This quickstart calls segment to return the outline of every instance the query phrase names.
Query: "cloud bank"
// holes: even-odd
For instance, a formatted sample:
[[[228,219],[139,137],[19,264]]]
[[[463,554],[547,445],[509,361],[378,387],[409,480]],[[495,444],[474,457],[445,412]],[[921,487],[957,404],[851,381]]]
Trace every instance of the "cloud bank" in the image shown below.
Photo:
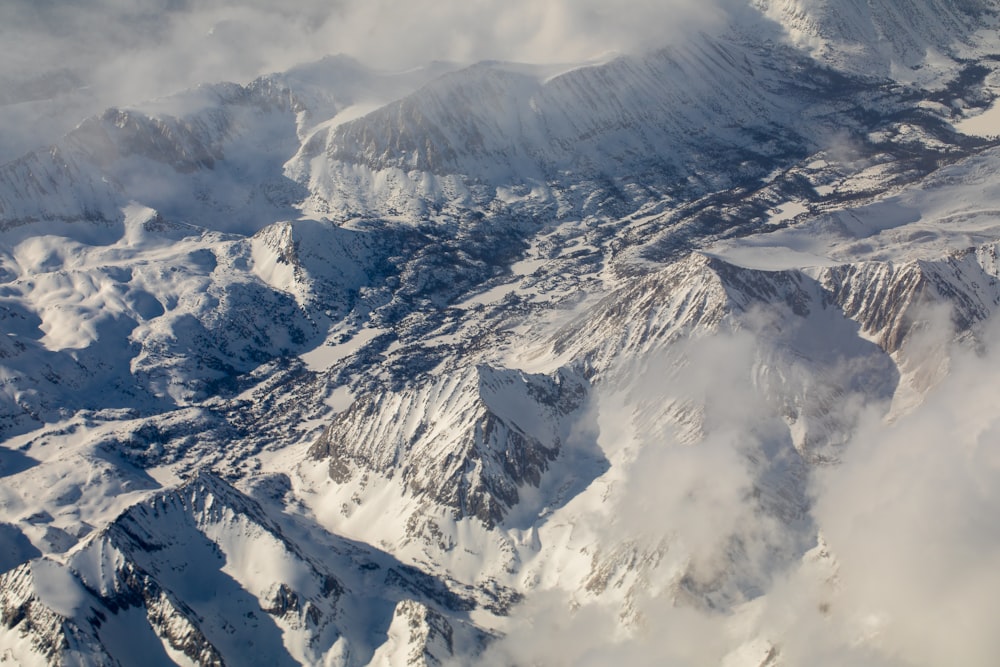
[[[807,515],[796,526],[773,515],[752,499],[765,471],[766,442],[774,437],[760,416],[768,412],[752,382],[760,357],[751,334],[723,335],[699,342],[684,353],[688,361],[681,371],[653,367],[624,401],[605,398],[601,424],[636,452],[607,512],[587,516],[597,544],[654,543],[665,538],[671,545],[632,601],[636,623],[625,626],[618,591],[592,597],[559,586],[536,593],[517,612],[508,636],[487,652],[486,665],[601,665],[605,664],[748,667],[772,665],[927,667],[949,664],[988,667],[1000,653],[1000,639],[993,626],[1000,613],[1000,523],[1000,385],[1000,325],[984,333],[977,348],[945,342],[953,337],[946,311],[929,309],[924,339],[910,341],[921,366],[947,367],[919,404],[900,415],[850,401],[841,406],[856,418],[857,427],[837,464],[812,467],[806,487]],[[680,393],[704,402],[704,439],[694,445],[641,435],[656,432],[635,408],[638,399],[667,406]],[[685,568],[707,581],[741,580],[744,596],[719,597],[727,589],[706,589],[718,604],[707,605],[664,582]]]
[[[44,0],[9,0],[0,5],[0,42],[6,46],[0,73],[0,127],[7,136],[15,129],[22,136],[0,140],[0,161],[36,142],[51,142],[82,119],[108,107],[133,104],[200,84],[222,81],[246,82],[264,73],[279,71],[332,54],[346,53],[377,69],[403,70],[438,60],[465,62],[494,59],[541,63],[577,62],[612,51],[629,52],[665,45],[694,29],[708,28],[720,17],[716,5],[692,0],[547,0],[541,3],[534,0],[286,0],[82,0],[70,4]]]
[[[841,465],[818,476],[814,514],[838,563],[838,585],[829,611],[839,626],[839,639],[845,646],[863,636],[869,636],[874,655],[870,662],[879,665],[990,665],[1000,656],[1000,639],[992,625],[1000,613],[1000,526],[996,519],[1000,514],[1000,389],[995,380],[1000,369],[1000,329],[992,328],[989,347],[978,354],[962,348],[951,352],[951,370],[918,408],[889,425],[871,419],[859,431]],[[789,651],[809,651],[809,647],[789,646]]]

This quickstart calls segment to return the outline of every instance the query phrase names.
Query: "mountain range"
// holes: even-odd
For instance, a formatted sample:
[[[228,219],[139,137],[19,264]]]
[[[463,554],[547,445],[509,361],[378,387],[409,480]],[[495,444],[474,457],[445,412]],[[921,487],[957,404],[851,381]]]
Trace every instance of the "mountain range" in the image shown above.
[[[231,664],[403,665],[674,664],[770,667],[807,664],[988,665],[1000,654],[993,632],[978,621],[954,628],[946,617],[988,619],[998,610],[989,558],[1000,546],[993,524],[997,411],[989,390],[1000,292],[1000,115],[1000,5],[991,0],[754,0],[727,4],[720,24],[661,48],[575,64],[433,63],[401,73],[378,71],[346,56],[332,56],[245,83],[214,83],[86,118],[71,131],[0,166],[0,560],[0,662],[29,665]]]

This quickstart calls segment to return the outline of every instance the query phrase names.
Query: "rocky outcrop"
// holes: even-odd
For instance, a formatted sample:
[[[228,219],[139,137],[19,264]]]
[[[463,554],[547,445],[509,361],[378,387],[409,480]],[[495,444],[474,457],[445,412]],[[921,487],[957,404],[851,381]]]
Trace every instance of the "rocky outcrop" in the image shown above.
[[[435,378],[408,390],[364,397],[334,419],[310,450],[311,458],[328,461],[331,480],[347,484],[356,474],[372,473],[391,478],[396,476],[407,494],[448,508],[455,518],[475,517],[490,528],[500,522],[508,510],[519,502],[519,487],[539,485],[542,476],[557,457],[570,424],[587,399],[587,383],[569,371],[545,376],[481,365],[450,376]]]

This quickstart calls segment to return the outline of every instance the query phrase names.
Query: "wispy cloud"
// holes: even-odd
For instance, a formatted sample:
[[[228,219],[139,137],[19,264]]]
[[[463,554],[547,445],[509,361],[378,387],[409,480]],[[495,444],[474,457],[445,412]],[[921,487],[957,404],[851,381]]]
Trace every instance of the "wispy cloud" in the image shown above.
[[[1000,389],[995,380],[1000,369],[1000,328],[995,326],[985,334],[988,345],[977,353],[964,348],[950,350],[950,370],[919,407],[889,425],[871,418],[859,429],[841,465],[822,472],[817,479],[817,497],[814,514],[838,563],[838,585],[829,612],[841,627],[840,641],[847,647],[866,632],[879,665],[991,665],[1000,653],[1000,641],[990,621],[1000,615],[1000,571],[996,570],[1000,549],[1000,429]],[[808,651],[808,647],[796,646],[795,651]]]
[[[764,416],[770,411],[752,379],[761,372],[758,339],[749,333],[720,335],[691,345],[682,368],[654,366],[633,390],[607,400],[599,422],[624,450],[635,450],[618,469],[621,479],[607,499],[611,509],[586,516],[594,545],[662,542],[669,545],[654,571],[645,574],[633,599],[635,626],[623,626],[622,595],[612,590],[595,598],[561,585],[533,595],[517,612],[509,636],[488,652],[487,665],[669,664],[674,665],[758,665],[773,650],[784,665],[900,667],[957,664],[982,667],[994,664],[1000,648],[993,621],[1000,613],[1000,529],[995,518],[1000,514],[1000,390],[1000,325],[981,333],[977,348],[948,342],[954,337],[946,309],[927,309],[921,332],[909,343],[907,369],[920,372],[902,379],[922,382],[923,370],[933,369],[934,381],[919,405],[895,416],[857,401],[843,402],[857,426],[836,465],[813,466],[806,490],[807,514],[794,527],[754,500],[754,489],[767,493],[765,453],[759,446],[770,437]],[[635,427],[642,414],[641,403],[668,405],[680,394],[704,403],[704,440],[690,446],[647,435],[663,430]],[[662,582],[685,571],[712,583],[731,578],[750,583],[745,601],[736,596],[713,607]]]
[[[0,142],[0,158],[35,141],[50,141],[83,118],[108,106],[133,104],[202,83],[246,80],[330,54],[345,53],[381,69],[405,69],[436,60],[470,62],[488,58],[533,62],[574,62],[610,51],[632,51],[665,44],[694,28],[709,26],[718,15],[714,5],[690,0],[617,0],[611,3],[594,0],[507,1],[403,0],[289,0],[285,2],[218,0],[91,0],[69,3],[11,0],[0,5],[0,41],[7,47],[0,68],[0,128],[16,127],[20,137]],[[54,98],[59,102],[46,106],[43,100]]]

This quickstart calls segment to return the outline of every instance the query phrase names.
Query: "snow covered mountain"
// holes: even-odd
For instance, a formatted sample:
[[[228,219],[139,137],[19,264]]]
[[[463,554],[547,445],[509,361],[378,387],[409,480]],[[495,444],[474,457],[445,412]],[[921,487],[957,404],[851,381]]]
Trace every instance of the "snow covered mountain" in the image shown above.
[[[941,572],[952,568],[995,584],[986,557],[1000,547],[995,530],[967,523],[992,514],[997,416],[987,375],[995,357],[994,313],[1000,304],[1000,126],[992,100],[1000,93],[1000,7],[994,2],[760,2],[727,4],[725,26],[646,53],[560,67],[489,61],[467,66],[440,63],[398,74],[379,73],[341,55],[240,84],[219,83],[91,117],[53,144],[0,166],[0,632],[0,660],[23,664],[289,664],[372,665],[657,663],[749,667],[807,664],[991,664],[1000,650],[980,624],[952,633],[935,624],[934,599],[990,619],[998,604]],[[964,402],[951,397],[967,384],[978,388]],[[931,503],[926,487],[955,499]],[[970,415],[941,437],[942,424]]]
[[[131,508],[85,541],[64,563],[42,557],[4,574],[5,624],[32,630],[21,637],[41,659],[86,664],[232,664],[265,661],[277,664],[329,661],[342,664],[364,664],[373,658],[375,646],[449,656],[458,642],[481,642],[484,637],[456,618],[453,626],[435,607],[442,606],[446,613],[463,612],[472,602],[449,591],[445,585],[398,564],[385,554],[371,553],[353,544],[313,545],[313,556],[288,539],[260,505],[209,473],[202,473],[176,489],[157,494]],[[387,637],[397,616],[404,616],[424,643],[416,644],[408,637]],[[345,566],[350,585],[329,570]],[[400,600],[377,597],[393,590]],[[440,647],[439,634],[448,638]]]

